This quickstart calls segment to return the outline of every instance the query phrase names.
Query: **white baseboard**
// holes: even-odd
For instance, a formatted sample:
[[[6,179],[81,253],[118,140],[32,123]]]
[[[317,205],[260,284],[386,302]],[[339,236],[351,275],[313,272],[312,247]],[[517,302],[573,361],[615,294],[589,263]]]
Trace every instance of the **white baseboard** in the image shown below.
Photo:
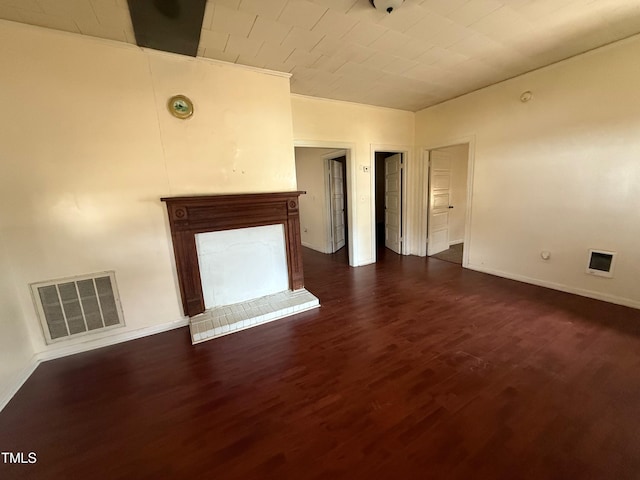
[[[40,363],[40,361],[33,355],[26,366],[16,375],[14,379],[4,391],[0,392],[0,412],[2,411],[35,370]]]
[[[356,267],[364,266],[377,263],[376,262],[376,259],[370,258],[368,259],[362,260],[354,264],[353,266]]]
[[[189,325],[189,319],[185,318],[177,321],[156,325],[109,336],[76,344],[43,351],[36,354],[37,358],[41,361],[46,361],[63,357],[96,349],[156,334],[161,333]]]
[[[464,243],[464,239],[457,239],[459,240],[449,241],[449,246],[457,245],[460,244]]]
[[[475,265],[469,264],[465,267],[472,270],[526,283],[547,288],[607,302],[637,309],[640,309],[640,302],[632,299],[606,294],[600,292],[574,287],[567,285],[538,279],[502,271],[491,269]]]
[[[117,334],[111,335],[94,340],[91,340],[76,344],[53,349],[47,350],[34,354],[29,363],[4,392],[0,392],[0,413],[34,371],[40,363],[51,360],[125,342],[187,326],[189,325],[189,318],[184,318],[177,321],[152,326]]]
[[[326,247],[325,249],[321,248],[318,248],[317,246],[304,241],[301,241],[301,245],[304,247],[306,247],[315,251],[325,254],[332,253],[332,252],[326,250]]]

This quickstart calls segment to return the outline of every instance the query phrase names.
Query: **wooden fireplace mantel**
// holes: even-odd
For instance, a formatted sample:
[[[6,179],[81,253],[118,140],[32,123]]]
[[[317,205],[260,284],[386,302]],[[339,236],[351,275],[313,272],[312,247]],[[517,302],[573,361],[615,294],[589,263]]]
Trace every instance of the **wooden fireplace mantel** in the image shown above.
[[[173,197],[165,197],[160,199],[166,203],[174,250],[178,277],[184,313],[191,317],[204,312],[205,308],[195,238],[196,234],[216,231],[279,224],[283,224],[284,228],[289,284],[291,290],[301,289],[304,285],[298,203],[298,198],[304,191],[289,192]]]

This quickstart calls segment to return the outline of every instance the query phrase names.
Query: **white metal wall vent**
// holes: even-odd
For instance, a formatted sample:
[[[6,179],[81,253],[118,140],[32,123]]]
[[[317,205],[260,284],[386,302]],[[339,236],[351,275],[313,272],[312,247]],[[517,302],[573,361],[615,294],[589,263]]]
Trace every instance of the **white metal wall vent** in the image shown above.
[[[100,332],[125,325],[115,279],[115,273],[110,271],[36,283],[30,285],[37,312],[41,322],[46,342],[51,343],[79,336]]]
[[[612,278],[614,270],[616,257],[616,252],[600,250],[590,249],[589,252],[588,262],[586,272],[593,275]]]

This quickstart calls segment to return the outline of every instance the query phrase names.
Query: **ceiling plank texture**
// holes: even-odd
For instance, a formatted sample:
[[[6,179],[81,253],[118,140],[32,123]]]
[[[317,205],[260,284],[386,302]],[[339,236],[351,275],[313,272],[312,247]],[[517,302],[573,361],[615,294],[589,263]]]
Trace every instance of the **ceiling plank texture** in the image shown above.
[[[75,0],[0,0],[0,18],[119,41],[180,53],[291,73],[291,89],[293,93],[415,111],[636,34],[640,34],[640,2],[627,0],[407,0],[390,14],[375,10],[368,0],[128,0]],[[136,26],[134,36],[129,7]],[[177,19],[185,24],[174,25],[177,7]]]

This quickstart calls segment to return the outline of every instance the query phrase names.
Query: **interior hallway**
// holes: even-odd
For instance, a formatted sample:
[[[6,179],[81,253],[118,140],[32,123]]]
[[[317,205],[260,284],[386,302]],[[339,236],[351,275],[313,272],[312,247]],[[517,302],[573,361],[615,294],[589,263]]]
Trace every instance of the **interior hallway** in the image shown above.
[[[116,478],[321,479],[445,478],[449,479],[636,478],[640,467],[640,375],[640,311],[466,270],[447,262],[415,257],[402,257],[387,251],[376,264],[354,269],[346,266],[337,255],[326,255],[304,249],[306,287],[320,298],[322,308],[191,347],[188,331],[184,328],[42,364],[0,415],[0,445],[3,451],[37,452],[36,465],[0,465],[0,478]]]
[[[456,264],[462,265],[463,261],[463,254],[464,244],[460,243],[451,246],[446,250],[431,256],[434,258]]]

